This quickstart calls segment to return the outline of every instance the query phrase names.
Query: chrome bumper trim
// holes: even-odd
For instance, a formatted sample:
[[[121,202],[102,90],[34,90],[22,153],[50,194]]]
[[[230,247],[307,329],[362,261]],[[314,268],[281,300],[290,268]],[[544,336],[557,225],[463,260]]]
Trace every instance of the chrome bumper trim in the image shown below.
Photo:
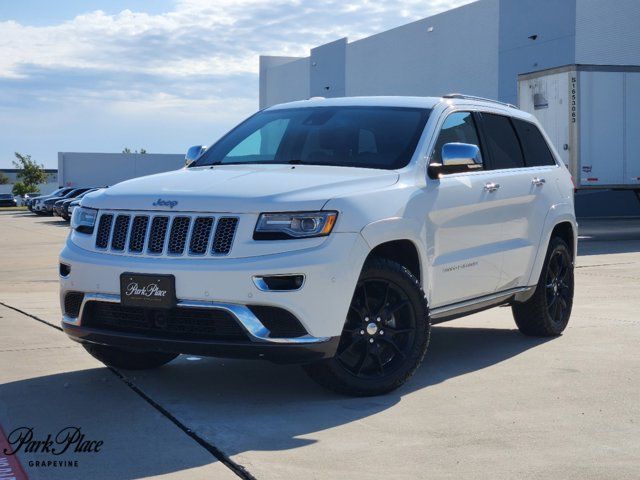
[[[177,304],[177,308],[203,308],[223,310],[233,315],[240,324],[245,330],[253,342],[277,344],[301,344],[320,343],[329,341],[331,337],[314,337],[310,335],[293,338],[269,338],[270,332],[260,321],[246,305],[186,300],[179,300]],[[97,301],[113,303],[120,303],[120,296],[112,294],[85,293],[81,306],[78,318],[71,318],[63,313],[63,322],[76,326],[81,326],[81,321],[86,303],[90,301]]]

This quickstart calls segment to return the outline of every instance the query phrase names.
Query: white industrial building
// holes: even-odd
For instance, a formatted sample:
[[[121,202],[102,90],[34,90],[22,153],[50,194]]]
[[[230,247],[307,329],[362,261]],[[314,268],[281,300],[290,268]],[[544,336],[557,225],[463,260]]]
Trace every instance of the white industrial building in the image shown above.
[[[352,42],[344,38],[311,49],[309,57],[260,56],[259,108],[316,96],[327,97],[381,95],[435,96],[456,92],[490,98],[517,105],[538,117],[584,194],[576,199],[580,215],[640,215],[640,206],[632,192],[618,189],[630,189],[640,192],[640,9],[640,0],[480,0],[464,6]],[[617,189],[599,194],[595,189]]]
[[[455,9],[352,42],[344,38],[311,49],[309,57],[260,56],[260,108],[280,103],[315,96],[410,95],[425,96],[459,92],[491,98],[514,104],[518,102],[518,75],[573,64],[632,66],[640,66],[640,0],[481,0]]]
[[[110,186],[129,179],[178,169],[184,166],[185,158],[184,154],[160,154],[114,153],[65,152],[58,152],[58,182],[61,187],[97,187]]]

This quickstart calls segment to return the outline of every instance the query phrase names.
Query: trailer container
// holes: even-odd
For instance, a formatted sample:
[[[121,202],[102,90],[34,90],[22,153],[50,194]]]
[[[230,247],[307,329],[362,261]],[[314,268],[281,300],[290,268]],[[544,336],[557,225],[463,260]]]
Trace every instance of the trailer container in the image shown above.
[[[570,65],[557,68],[519,75],[518,82],[518,100],[520,108],[535,115],[540,121],[563,160],[570,170],[577,188],[609,188],[640,189],[640,66],[614,66]]]

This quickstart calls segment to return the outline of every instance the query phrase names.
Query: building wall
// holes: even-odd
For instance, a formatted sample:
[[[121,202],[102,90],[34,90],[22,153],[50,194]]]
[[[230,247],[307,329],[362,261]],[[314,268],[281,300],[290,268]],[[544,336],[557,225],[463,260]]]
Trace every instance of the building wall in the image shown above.
[[[345,83],[346,79],[346,59],[347,39],[343,38],[338,40],[312,49],[310,57],[310,96],[337,97],[342,97],[346,95]]]
[[[260,86],[259,105],[261,109],[276,104],[310,97],[310,72],[309,70],[310,62],[309,58],[287,57],[260,56]]]
[[[577,0],[576,23],[576,63],[581,64],[610,65],[640,65],[640,0]]]
[[[455,9],[350,43],[342,39],[312,50],[310,59],[283,60],[279,57],[263,57],[265,69],[261,68],[261,108],[281,102],[306,98],[312,95],[339,96],[344,81],[344,95],[439,95],[455,91],[498,99],[517,104],[517,75],[573,64],[612,65],[640,65],[640,0],[480,0]],[[311,84],[308,91],[303,88],[306,82]],[[265,68],[271,62],[278,66]]]
[[[60,186],[83,187],[96,187],[111,186],[119,182],[129,179],[178,169],[184,166],[184,154],[137,154],[103,153],[67,152],[58,152],[58,169]]]
[[[498,49],[498,0],[483,0],[418,21],[348,44],[346,74],[347,95],[403,95],[434,96],[454,92],[460,92],[496,98],[498,91],[498,59],[495,53]]]
[[[46,183],[37,185],[41,194],[46,194],[50,193],[58,188],[58,172],[54,169],[44,169],[48,176]],[[0,185],[0,194],[12,193],[13,186],[17,179],[18,169],[0,169],[0,170],[9,180],[9,184]]]
[[[499,39],[499,88],[498,99],[510,103],[517,104],[517,89],[518,75],[574,63],[576,30],[575,24],[576,10],[576,0],[502,0],[500,4],[499,19],[500,30]]]

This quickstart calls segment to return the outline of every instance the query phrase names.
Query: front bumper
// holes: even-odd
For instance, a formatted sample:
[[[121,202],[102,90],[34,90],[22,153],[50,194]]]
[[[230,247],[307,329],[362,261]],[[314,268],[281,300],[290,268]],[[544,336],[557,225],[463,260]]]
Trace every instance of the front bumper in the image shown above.
[[[153,351],[230,358],[253,359],[261,359],[271,361],[275,363],[307,363],[333,357],[341,337],[321,338],[306,337],[297,338],[295,342],[288,341],[278,342],[257,339],[247,342],[201,340],[197,341],[155,337],[151,335],[126,332],[119,332],[93,328],[77,325],[67,319],[63,319],[62,326],[65,333],[72,339],[80,343],[102,344],[130,350]]]
[[[362,265],[370,249],[358,233],[335,233],[319,246],[303,250],[246,258],[183,259],[179,258],[149,258],[93,252],[82,249],[69,240],[60,256],[60,262],[70,267],[70,273],[61,280],[61,303],[64,313],[64,299],[67,292],[81,292],[85,294],[83,305],[92,300],[120,303],[120,275],[125,272],[153,274],[174,274],[179,307],[222,309],[232,314],[248,335],[249,342],[188,341],[93,329],[82,324],[82,306],[76,319],[63,315],[63,329],[76,341],[100,343],[124,347],[216,356],[250,358],[263,358],[281,362],[311,361],[332,356],[335,352]],[[273,306],[287,310],[298,319],[308,334],[298,338],[270,338],[269,332],[247,305]],[[253,282],[256,275],[302,274],[306,276],[303,287],[294,291],[263,291]]]

